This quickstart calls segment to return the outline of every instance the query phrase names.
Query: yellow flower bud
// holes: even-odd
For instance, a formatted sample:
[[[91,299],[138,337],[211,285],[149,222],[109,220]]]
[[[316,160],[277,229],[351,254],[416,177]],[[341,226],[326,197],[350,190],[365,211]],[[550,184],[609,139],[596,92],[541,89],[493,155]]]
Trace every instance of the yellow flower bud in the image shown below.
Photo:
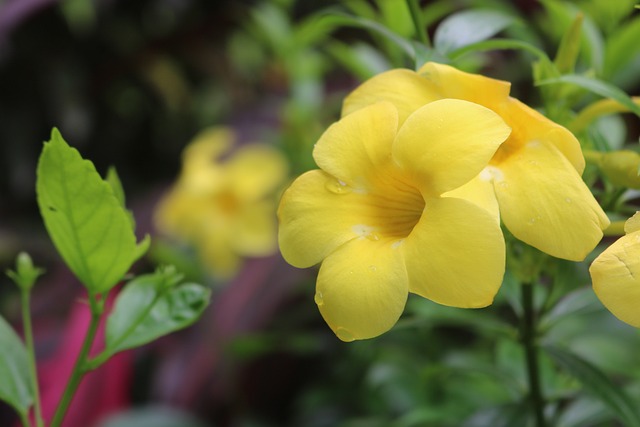
[[[601,170],[604,174],[614,185],[636,189],[640,189],[640,176],[638,176],[638,170],[640,166],[640,154],[629,150],[622,150],[613,152],[603,153],[600,159],[599,164]]]

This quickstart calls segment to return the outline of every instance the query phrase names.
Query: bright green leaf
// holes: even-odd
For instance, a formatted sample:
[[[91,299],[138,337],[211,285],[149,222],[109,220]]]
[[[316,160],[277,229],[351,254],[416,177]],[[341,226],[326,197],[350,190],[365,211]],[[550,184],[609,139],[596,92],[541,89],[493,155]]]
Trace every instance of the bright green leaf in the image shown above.
[[[107,321],[106,334],[106,352],[110,354],[145,344],[174,331],[187,327],[198,319],[208,304],[210,295],[210,290],[198,284],[188,283],[176,286],[176,282],[182,277],[167,269],[153,274],[139,276],[128,283],[117,297],[114,308]]]
[[[57,129],[53,129],[50,142],[45,143],[38,165],[36,189],[39,208],[48,232],[58,251],[69,267],[90,292],[97,293],[106,292],[121,280],[135,260],[141,256],[148,247],[148,239],[137,245],[129,216],[115,195],[111,185],[101,179],[94,166],[90,161],[82,159],[77,150],[68,146]]]
[[[30,386],[31,382],[31,375],[28,366],[28,358],[27,351],[22,341],[8,323],[0,315],[0,400],[5,401],[19,413],[23,415],[27,413],[34,401],[33,393]]]
[[[546,85],[562,83],[570,83],[606,98],[612,99],[618,102],[624,106],[630,111],[639,116],[640,116],[640,106],[634,103],[630,96],[628,95],[620,89],[613,85],[595,78],[572,74],[568,74],[559,77],[545,80],[537,83],[537,85]]]
[[[441,53],[448,53],[465,46],[489,39],[504,29],[513,24],[516,20],[514,17],[502,12],[489,10],[467,10],[448,16],[437,28],[434,35],[434,45],[437,51]]]
[[[582,383],[586,391],[598,398],[626,425],[631,426],[640,426],[640,413],[638,413],[636,404],[619,385],[614,383],[605,373],[588,361],[577,355],[567,350],[554,346],[543,346],[543,348],[553,361]]]

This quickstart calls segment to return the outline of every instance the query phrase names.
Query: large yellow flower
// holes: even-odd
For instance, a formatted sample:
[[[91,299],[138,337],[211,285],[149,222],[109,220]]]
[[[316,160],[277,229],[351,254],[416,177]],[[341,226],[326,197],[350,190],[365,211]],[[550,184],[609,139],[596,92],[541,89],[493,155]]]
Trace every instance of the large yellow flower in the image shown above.
[[[640,213],[637,213],[625,223],[625,231],[626,235],[617,240],[595,259],[589,269],[591,276],[594,291],[605,307],[621,320],[635,327],[640,328]]]
[[[488,209],[496,209],[498,204],[502,221],[515,237],[555,257],[578,261],[583,260],[602,238],[602,230],[609,225],[608,219],[581,178],[585,163],[579,143],[567,129],[551,121],[509,95],[510,83],[462,72],[450,66],[428,62],[417,72],[404,69],[395,69],[373,77],[354,90],[344,101],[343,117],[366,106],[383,100],[392,102],[399,110],[399,127],[414,112],[426,104],[445,98],[463,99],[485,106],[500,115],[512,129],[511,135],[497,151],[487,166],[468,187],[464,187],[453,194],[472,200]]]
[[[227,128],[215,127],[201,132],[186,148],[183,154],[183,167],[179,179],[157,207],[155,218],[158,229],[168,235],[195,245],[203,261],[213,274],[222,278],[228,278],[239,269],[243,257],[267,256],[277,251],[276,208],[275,190],[283,184],[287,174],[287,163],[281,153],[270,146],[256,143],[243,146],[229,154],[235,139],[233,132]]]
[[[309,267],[322,261],[318,276],[315,300],[323,317],[339,338],[345,341],[375,337],[390,329],[401,315],[409,292],[415,293],[441,304],[460,307],[482,307],[490,304],[499,288],[504,271],[505,247],[499,224],[494,215],[465,199],[441,196],[467,183],[483,170],[511,130],[498,115],[486,108],[467,101],[447,99],[430,103],[402,116],[393,104],[386,102],[372,104],[344,117],[325,132],[315,146],[313,156],[320,169],[310,171],[299,177],[283,195],[278,212],[280,222],[279,241],[282,254],[288,262],[297,267]]]

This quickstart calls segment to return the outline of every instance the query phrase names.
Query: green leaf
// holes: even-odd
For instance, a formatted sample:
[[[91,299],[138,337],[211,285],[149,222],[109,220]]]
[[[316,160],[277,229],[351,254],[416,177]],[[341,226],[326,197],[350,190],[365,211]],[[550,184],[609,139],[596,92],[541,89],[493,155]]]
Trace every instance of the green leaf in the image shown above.
[[[126,206],[126,202],[124,190],[122,184],[115,168],[116,167],[111,166],[108,170],[105,180],[110,185],[114,195],[119,202],[124,209]]]
[[[53,129],[50,142],[45,143],[38,165],[36,189],[39,208],[48,232],[56,248],[68,266],[91,293],[101,293],[109,290],[122,279],[134,261],[145,252],[149,244],[148,237],[138,246],[129,216],[114,193],[112,185],[102,180],[91,162],[82,158],[76,149],[69,147],[57,129]]]
[[[8,323],[0,315],[0,400],[5,401],[19,413],[25,415],[34,402],[33,392],[30,386],[31,382],[31,376],[28,364],[28,356],[27,351],[22,341]]]
[[[639,116],[640,116],[640,105],[635,104],[631,98],[625,92],[613,85],[598,79],[574,74],[568,74],[556,78],[548,79],[541,81],[536,84],[540,86],[563,83],[570,83],[580,87],[603,97],[612,99],[620,103],[630,111]]]
[[[489,39],[504,29],[513,24],[516,20],[514,17],[502,12],[489,10],[468,10],[453,14],[446,18],[437,28],[434,35],[434,45],[437,51],[444,54],[448,53],[465,46]]]
[[[204,427],[205,425],[187,413],[182,412],[168,407],[158,406],[152,406],[148,407],[136,409],[121,413],[109,418],[98,426],[102,427]]]
[[[546,64],[547,67],[554,68],[553,64],[546,53],[544,51],[530,43],[514,39],[493,39],[467,45],[451,52],[449,56],[452,60],[456,60],[461,57],[469,53],[476,52],[498,50],[521,50],[532,54],[542,63]]]
[[[188,283],[176,286],[181,276],[175,273],[175,269],[169,268],[151,274],[139,276],[128,283],[117,297],[114,308],[107,321],[106,332],[106,346],[105,353],[111,355],[117,352],[145,344],[169,333],[189,326],[199,318],[208,304],[210,296],[210,290],[198,284]]]
[[[636,404],[624,391],[619,385],[614,383],[605,373],[585,359],[567,350],[554,346],[542,346],[545,351],[557,364],[574,377],[581,382],[587,391],[602,401],[625,425],[634,426],[640,426],[640,415],[636,409]]]
[[[351,15],[337,11],[331,11],[323,15],[323,19],[327,20],[332,24],[348,26],[366,29],[374,33],[382,36],[387,40],[398,46],[403,51],[411,58],[415,59],[416,54],[413,46],[410,41],[395,33],[383,25],[373,20]]]
[[[571,318],[580,314],[589,314],[603,310],[602,305],[599,301],[590,287],[583,287],[569,293],[555,304],[552,309],[545,314],[540,321],[539,328],[542,330],[549,329],[559,322],[567,318]]]
[[[584,16],[582,13],[578,13],[572,23],[563,36],[554,62],[559,72],[563,74],[567,73],[571,73],[574,71],[579,52],[580,51],[582,27]]]

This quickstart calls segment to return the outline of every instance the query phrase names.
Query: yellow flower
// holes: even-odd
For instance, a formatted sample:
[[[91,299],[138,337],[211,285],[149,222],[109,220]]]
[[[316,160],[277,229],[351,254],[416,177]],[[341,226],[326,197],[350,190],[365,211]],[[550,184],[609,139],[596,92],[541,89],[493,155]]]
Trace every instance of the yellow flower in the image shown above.
[[[160,231],[194,245],[203,261],[214,275],[227,279],[239,269],[243,257],[265,256],[274,253],[277,249],[275,190],[282,185],[287,175],[287,163],[279,151],[264,144],[247,144],[230,153],[236,136],[228,128],[214,127],[201,132],[184,150],[182,172],[177,182],[160,203],[155,214],[156,225]]]
[[[291,265],[303,268],[322,262],[318,275],[315,300],[324,319],[340,339],[347,341],[375,337],[390,329],[402,314],[409,291],[444,305],[463,307],[484,307],[491,303],[500,285],[504,271],[505,249],[502,233],[494,215],[466,200],[442,195],[467,183],[482,170],[511,131],[498,116],[487,108],[466,101],[447,99],[430,103],[402,118],[403,124],[399,126],[398,108],[388,102],[375,103],[343,118],[325,132],[315,146],[313,156],[320,169],[310,171],[297,178],[283,196],[278,212],[280,222],[279,241],[282,254]]]
[[[581,178],[585,164],[579,143],[567,129],[551,121],[514,98],[509,97],[510,83],[462,72],[449,66],[428,62],[417,72],[404,69],[395,69],[373,77],[354,90],[344,101],[343,117],[370,104],[384,100],[392,103],[399,109],[399,127],[415,111],[424,105],[445,98],[463,99],[482,105],[498,113],[512,129],[510,137],[499,148],[487,166],[468,187],[451,194],[467,198],[488,209],[499,209],[502,221],[515,237],[555,257],[578,261],[583,260],[602,238],[602,230],[609,225],[608,219]]]
[[[605,307],[621,320],[640,329],[640,213],[637,213],[625,223],[625,235],[610,246],[595,259],[589,269],[591,276],[594,291]]]

